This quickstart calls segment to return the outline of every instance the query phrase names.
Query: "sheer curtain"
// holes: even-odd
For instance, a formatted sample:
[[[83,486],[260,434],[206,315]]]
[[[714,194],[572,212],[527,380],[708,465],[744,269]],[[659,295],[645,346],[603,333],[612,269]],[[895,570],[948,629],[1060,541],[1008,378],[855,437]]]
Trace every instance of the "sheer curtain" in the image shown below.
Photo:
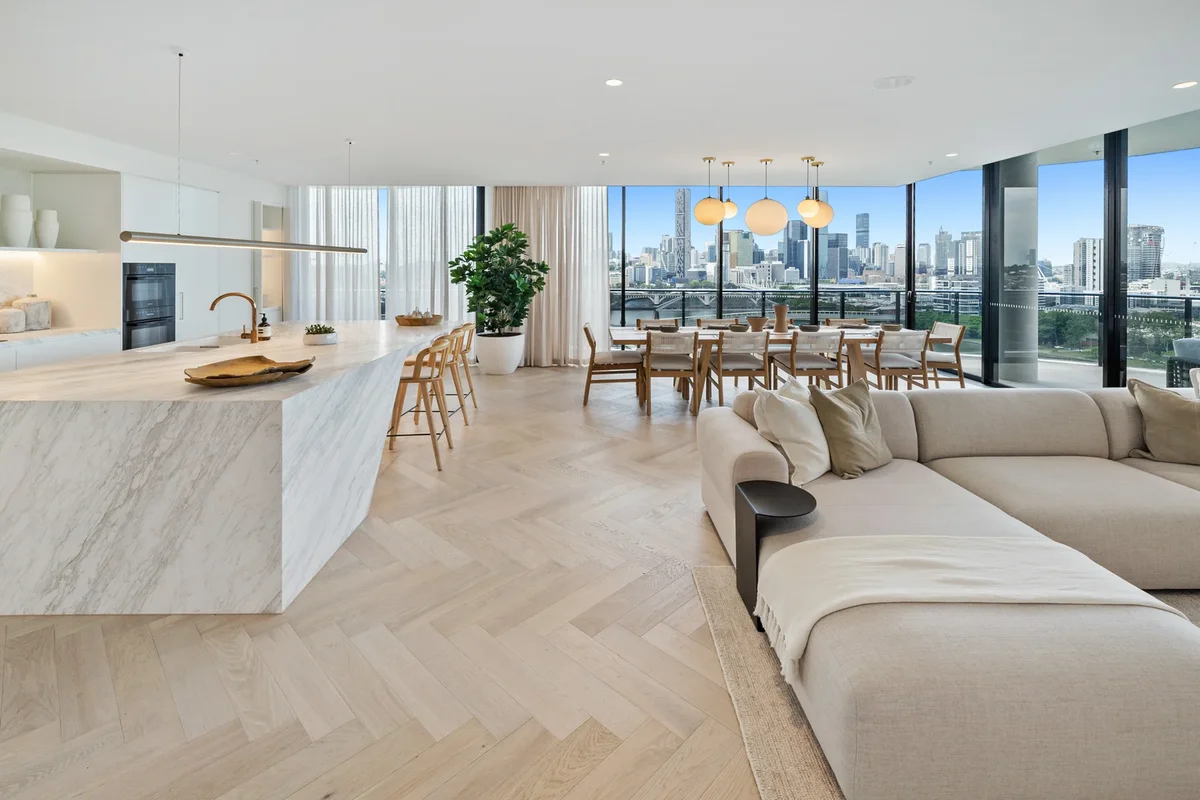
[[[463,287],[450,284],[448,263],[464,251],[476,237],[476,186],[396,186],[390,188],[388,195],[389,241],[387,263],[386,317],[405,314],[417,309],[443,314],[447,320],[463,320],[468,317]]]
[[[368,254],[339,254],[291,252],[285,274],[285,319],[300,321],[348,321],[380,318],[379,191],[378,187],[344,186],[302,186],[290,188],[289,207],[289,235],[299,242],[367,248]]]
[[[588,358],[588,348],[583,331],[584,322],[590,323],[593,331],[607,347],[609,311],[607,230],[607,187],[588,187],[496,187],[494,198],[494,225],[512,223],[530,237],[530,257],[547,262],[551,268],[544,291],[534,299],[525,327],[527,334],[525,364],[535,366],[586,365]]]

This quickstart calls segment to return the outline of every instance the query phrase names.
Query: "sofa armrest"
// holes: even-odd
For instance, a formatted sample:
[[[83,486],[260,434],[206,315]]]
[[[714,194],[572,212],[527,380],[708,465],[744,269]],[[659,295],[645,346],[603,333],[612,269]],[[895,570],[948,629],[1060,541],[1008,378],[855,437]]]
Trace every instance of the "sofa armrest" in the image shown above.
[[[788,462],[779,450],[760,436],[755,428],[725,406],[701,410],[697,423],[697,439],[701,465],[701,492],[703,501],[731,561],[736,561],[735,487],[738,483],[751,480],[786,482],[790,479]]]

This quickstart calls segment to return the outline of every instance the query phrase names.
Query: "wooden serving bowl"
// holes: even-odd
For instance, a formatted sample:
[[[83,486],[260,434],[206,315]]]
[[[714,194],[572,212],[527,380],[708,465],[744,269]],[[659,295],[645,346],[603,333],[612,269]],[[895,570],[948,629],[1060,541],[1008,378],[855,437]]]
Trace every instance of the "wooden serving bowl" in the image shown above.
[[[429,317],[415,317],[404,315],[398,315],[394,318],[400,326],[425,326],[439,324],[442,320],[442,315],[435,314]]]

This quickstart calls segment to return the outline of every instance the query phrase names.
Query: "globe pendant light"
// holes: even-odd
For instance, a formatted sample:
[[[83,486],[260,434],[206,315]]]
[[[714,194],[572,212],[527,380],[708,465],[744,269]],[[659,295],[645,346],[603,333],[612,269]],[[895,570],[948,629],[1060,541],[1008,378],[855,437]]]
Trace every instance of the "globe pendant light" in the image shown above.
[[[822,228],[828,225],[834,219],[834,209],[827,203],[818,199],[818,212],[813,216],[804,220],[811,228]],[[812,163],[817,169],[817,184],[818,189],[815,193],[819,196],[819,188],[820,184],[819,173],[819,168],[825,163],[817,160]]]
[[[778,234],[787,224],[787,212],[785,207],[780,203],[767,197],[767,170],[773,159],[765,158],[759,160],[764,166],[764,199],[757,201],[748,208],[745,215],[746,225],[753,233],[764,236]]]
[[[807,220],[815,216],[819,210],[819,201],[812,198],[810,189],[810,194],[802,201],[798,204],[797,209],[799,216],[803,219]],[[810,156],[806,156],[802,158],[806,163],[806,183],[810,188],[812,185],[810,179],[811,173],[810,169],[815,157]]]
[[[703,225],[716,225],[724,219],[724,207],[721,201],[711,196],[711,166],[716,157],[704,157],[703,160],[707,163],[709,178],[708,184],[709,190],[708,196],[697,203],[694,208],[694,218]]]
[[[736,216],[739,210],[737,204],[730,199],[725,199],[723,204],[724,206],[724,219],[730,219]],[[730,188],[730,168],[736,162],[726,161],[722,163],[727,169],[727,176],[726,189]]]

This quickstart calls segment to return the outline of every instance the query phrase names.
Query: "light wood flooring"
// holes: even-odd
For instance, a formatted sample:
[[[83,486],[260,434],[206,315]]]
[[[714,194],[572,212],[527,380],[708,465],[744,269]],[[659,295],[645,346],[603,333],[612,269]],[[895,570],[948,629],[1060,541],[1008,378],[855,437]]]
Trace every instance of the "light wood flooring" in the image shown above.
[[[590,407],[580,408],[584,371],[523,369],[509,378],[476,377],[480,406],[466,429],[457,414],[452,421],[456,449],[443,452],[444,473],[436,472],[427,439],[407,438],[383,461],[370,517],[283,615],[273,616],[0,618],[0,798],[7,800],[85,798],[213,798],[345,800],[352,798],[499,798],[751,800],[758,797],[690,569],[693,564],[728,563],[700,504],[693,418],[666,381],[656,381],[654,418],[640,416],[631,384],[593,387]]]

